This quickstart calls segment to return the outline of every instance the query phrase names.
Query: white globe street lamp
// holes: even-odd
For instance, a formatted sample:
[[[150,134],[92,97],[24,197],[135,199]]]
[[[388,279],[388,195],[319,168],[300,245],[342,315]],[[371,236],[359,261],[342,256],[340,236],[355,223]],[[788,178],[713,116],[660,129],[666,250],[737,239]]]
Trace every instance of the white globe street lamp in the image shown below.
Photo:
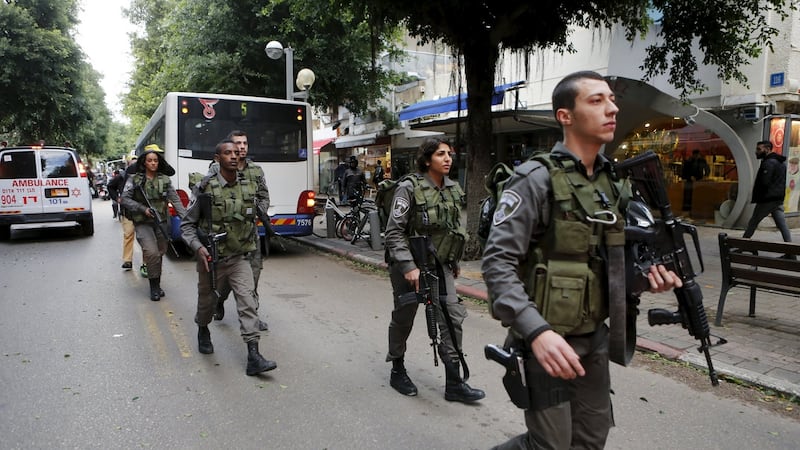
[[[265,52],[270,59],[277,60],[284,54],[286,55],[286,100],[293,100],[293,89],[291,81],[293,77],[293,49],[289,47],[284,48],[280,42],[272,40],[268,42],[265,47]]]

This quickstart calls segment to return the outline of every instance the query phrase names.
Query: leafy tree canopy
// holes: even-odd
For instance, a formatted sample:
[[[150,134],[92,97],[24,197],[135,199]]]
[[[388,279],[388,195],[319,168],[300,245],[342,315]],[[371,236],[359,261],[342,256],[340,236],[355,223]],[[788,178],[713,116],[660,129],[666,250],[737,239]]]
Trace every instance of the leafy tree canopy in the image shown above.
[[[99,75],[86,64],[84,56],[71,34],[76,24],[76,0],[6,0],[0,6],[0,58],[3,62],[3,69],[0,73],[0,108],[4,113],[0,118],[0,135],[13,144],[26,144],[43,140],[48,144],[60,145],[67,141],[89,154],[102,152],[105,145],[105,134],[110,118],[99,84]]]
[[[699,47],[703,63],[716,66],[721,79],[744,81],[742,66],[770,45],[776,30],[766,24],[765,15],[773,13],[784,19],[791,0],[740,1],[736,0],[710,0],[703,2],[679,0],[587,0],[553,1],[510,0],[491,2],[480,0],[336,0],[340,4],[364,13],[364,19],[378,29],[384,23],[405,25],[411,34],[423,41],[440,41],[451,46],[455,55],[462,58],[468,93],[467,144],[467,192],[470,197],[467,208],[468,230],[473,238],[465,253],[470,257],[478,256],[476,236],[479,199],[473,193],[481,193],[483,177],[490,169],[492,147],[491,102],[496,68],[501,49],[518,50],[524,54],[541,47],[571,52],[569,37],[574,27],[607,28],[620,25],[631,41],[654,29],[657,41],[648,47],[646,59],[641,63],[645,79],[667,72],[670,83],[686,95],[705,88],[697,75],[698,60],[691,50]],[[657,25],[648,13],[651,9],[663,14]]]
[[[125,111],[135,127],[141,129],[167,91],[215,92],[285,98],[285,60],[270,60],[263,51],[267,41],[276,40],[294,49],[294,70],[309,67],[316,73],[316,82],[311,91],[310,103],[322,106],[345,106],[357,113],[365,112],[383,95],[391,76],[373,63],[373,58],[393,50],[389,44],[394,28],[382,28],[382,34],[378,34],[363,22],[356,21],[350,12],[335,9],[332,1],[292,0],[226,0],[214,2],[199,0],[134,0],[127,15],[140,29],[132,39],[135,64],[130,91],[124,102]]]

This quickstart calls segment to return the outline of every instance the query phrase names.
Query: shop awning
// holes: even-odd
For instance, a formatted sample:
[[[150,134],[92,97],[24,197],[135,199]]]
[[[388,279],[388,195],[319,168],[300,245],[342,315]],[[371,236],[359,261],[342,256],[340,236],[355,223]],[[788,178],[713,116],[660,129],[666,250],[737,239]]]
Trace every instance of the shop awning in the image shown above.
[[[460,108],[463,112],[467,110],[467,94],[460,94],[435,100],[423,101],[407,107],[400,111],[399,116],[399,120],[411,120],[423,116],[456,111]],[[495,86],[492,98],[492,105],[496,105],[502,103],[506,91],[520,88],[526,81],[517,81],[511,83]]]
[[[342,148],[347,148],[370,145],[376,143],[377,133],[367,133],[365,134],[340,136],[335,139],[334,144],[337,149]]]
[[[335,139],[331,138],[315,140],[313,142],[313,150],[314,154],[319,154],[321,150],[321,148],[327,145],[333,141]]]

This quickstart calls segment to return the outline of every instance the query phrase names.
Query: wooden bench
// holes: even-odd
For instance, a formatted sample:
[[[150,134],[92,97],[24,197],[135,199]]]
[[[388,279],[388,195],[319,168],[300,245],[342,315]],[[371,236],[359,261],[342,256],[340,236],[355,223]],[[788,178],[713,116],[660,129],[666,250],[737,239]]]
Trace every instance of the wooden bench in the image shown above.
[[[750,287],[749,317],[755,317],[756,290],[760,289],[792,296],[800,296],[800,261],[796,260],[800,252],[800,244],[779,242],[764,241],[749,239],[728,237],[726,233],[718,234],[722,275],[722,282],[715,322],[717,326],[721,325],[723,310],[727,292],[734,287]]]

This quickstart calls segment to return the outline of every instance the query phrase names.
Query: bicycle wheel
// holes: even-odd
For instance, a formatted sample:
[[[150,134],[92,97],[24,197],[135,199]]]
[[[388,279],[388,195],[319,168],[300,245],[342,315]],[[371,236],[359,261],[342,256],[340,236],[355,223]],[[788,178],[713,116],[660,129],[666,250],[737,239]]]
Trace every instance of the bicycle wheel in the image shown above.
[[[363,233],[364,226],[366,225],[368,216],[366,215],[362,215],[354,232],[350,241],[352,245],[355,244],[359,238],[364,238],[366,239]]]
[[[344,240],[351,241],[355,232],[357,228],[358,223],[356,217],[351,215],[347,215],[343,220],[339,228],[341,235]]]

